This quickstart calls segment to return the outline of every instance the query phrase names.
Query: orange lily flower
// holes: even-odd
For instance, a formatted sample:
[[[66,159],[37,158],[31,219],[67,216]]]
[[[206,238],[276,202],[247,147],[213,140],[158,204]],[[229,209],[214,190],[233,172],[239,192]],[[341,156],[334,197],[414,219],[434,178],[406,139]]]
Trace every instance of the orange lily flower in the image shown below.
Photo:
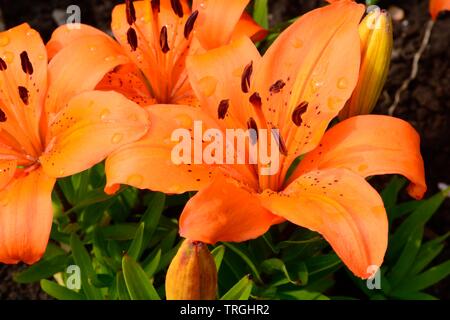
[[[102,90],[115,90],[125,94],[131,99],[143,106],[158,103],[174,103],[193,104],[197,103],[190,87],[185,68],[185,59],[190,54],[215,48],[228,43],[233,38],[242,35],[250,35],[255,41],[263,39],[267,32],[254,22],[252,18],[244,12],[249,0],[234,0],[230,1],[214,0],[194,0],[191,11],[186,0],[155,0],[135,1],[127,0],[125,4],[117,5],[112,12],[112,30],[118,42],[113,50],[121,50],[130,58],[129,65],[119,68],[107,76],[98,88]],[[65,26],[59,27],[53,34],[48,46],[50,56],[75,39],[97,35],[102,35],[107,38],[111,39],[108,35],[94,28],[82,25],[80,30],[72,30]]]
[[[201,189],[187,204],[180,219],[180,235],[191,240],[212,243],[223,241],[243,241],[255,238],[266,232],[272,225],[286,220],[321,233],[352,272],[363,278],[370,276],[369,267],[381,265],[387,246],[388,224],[382,199],[364,178],[377,174],[402,174],[412,181],[408,193],[417,198],[422,197],[426,189],[423,164],[419,148],[419,136],[409,124],[401,120],[385,116],[366,115],[351,118],[340,123],[325,133],[330,121],[337,116],[354,89],[358,78],[360,55],[358,28],[365,7],[350,1],[339,1],[305,14],[281,34],[262,58],[249,38],[242,37],[225,46],[188,58],[187,66],[191,83],[201,103],[201,108],[177,105],[152,106],[154,125],[149,132],[150,138],[138,148],[130,149],[127,155],[113,153],[106,162],[107,188],[114,189],[116,184],[137,182],[132,185],[173,193]],[[260,164],[231,164],[215,165],[216,172],[211,169],[214,165],[200,164],[173,164],[170,159],[172,131],[176,128],[193,129],[193,120],[202,120],[204,128],[214,128],[224,132],[229,128],[256,128],[279,129],[280,168],[276,174],[269,176],[259,175]],[[305,155],[291,177],[287,175],[289,167],[301,155]]]
[[[118,52],[111,56],[110,45],[96,36],[85,42],[75,41],[56,55],[48,65],[46,49],[39,34],[25,23],[0,34],[0,263],[15,263],[22,261],[31,264],[39,260],[46,248],[52,223],[52,205],[51,194],[56,178],[71,175],[84,170],[101,161],[111,152],[122,145],[138,139],[147,132],[148,120],[145,110],[116,92],[92,91],[106,73],[127,59]]]
[[[445,11],[449,11],[450,9],[450,0],[430,0],[429,6],[429,10],[433,20],[436,20],[440,12]]]

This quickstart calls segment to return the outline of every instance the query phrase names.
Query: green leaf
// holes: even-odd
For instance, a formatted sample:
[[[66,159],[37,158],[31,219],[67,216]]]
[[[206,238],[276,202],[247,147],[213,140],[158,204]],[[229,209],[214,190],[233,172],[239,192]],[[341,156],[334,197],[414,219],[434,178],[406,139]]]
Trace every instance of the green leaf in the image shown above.
[[[286,266],[282,260],[276,258],[272,258],[266,260],[262,262],[261,267],[265,272],[269,274],[273,273],[273,271],[281,271],[289,282],[293,284],[298,285],[300,284],[300,281],[292,279],[286,267]]]
[[[141,222],[145,222],[145,230],[143,240],[143,247],[146,247],[150,241],[154,233],[158,226],[160,219],[162,213],[164,209],[166,197],[164,193],[154,192],[151,196],[147,209],[141,218]]]
[[[392,298],[404,300],[437,300],[439,299],[429,294],[421,292],[398,292],[393,295],[391,295]]]
[[[441,205],[445,198],[444,193],[440,192],[435,195],[424,201],[398,228],[394,234],[389,240],[388,259],[391,261],[400,254],[401,251],[408,239],[411,234],[419,227],[424,226],[427,221],[428,221]]]
[[[408,281],[403,282],[401,285],[396,288],[395,292],[410,291],[419,291],[429,287],[445,278],[450,275],[450,260],[447,261],[437,266],[435,266],[420,274],[412,277],[408,278]]]
[[[248,300],[250,294],[253,287],[253,283],[250,279],[248,275],[246,275],[237,283],[226,293],[224,294],[220,300]]]
[[[381,192],[381,196],[383,200],[384,204],[385,207],[388,212],[397,202],[399,192],[400,192],[407,182],[406,179],[400,176],[393,176],[388,184],[385,189]]]
[[[219,245],[211,251],[211,253],[214,259],[216,266],[217,271],[219,271],[222,263],[225,252],[225,248],[223,245]]]
[[[261,26],[267,30],[269,26],[268,21],[268,0],[255,0],[254,2],[253,17],[256,22]]]
[[[71,239],[71,245],[73,257],[76,265],[80,268],[81,276],[81,281],[82,289],[88,299],[93,300],[102,300],[103,296],[101,290],[95,287],[93,284],[96,280],[96,274],[93,268],[91,260],[89,254],[86,249],[82,243],[75,234],[72,234]]]
[[[401,282],[408,273],[414,262],[421,245],[424,229],[422,226],[413,231],[408,239],[404,248],[400,256],[388,275],[393,288],[394,287]],[[409,281],[406,278],[405,281]]]
[[[145,223],[141,223],[139,226],[133,239],[128,250],[128,255],[137,261],[141,255],[143,238]]]
[[[161,254],[162,252],[160,248],[158,248],[156,252],[151,259],[150,259],[148,263],[144,264],[143,268],[145,272],[149,278],[152,278],[158,269],[160,262],[161,258]]]
[[[122,261],[123,272],[128,292],[132,300],[158,300],[160,299],[154,287],[149,278],[145,272],[141,267],[131,256],[125,255]]]
[[[338,258],[336,254],[332,253],[331,254],[316,256],[306,260],[305,263],[308,271],[309,281],[316,280],[326,276],[340,268],[342,264],[341,260]]]
[[[444,242],[450,235],[450,231],[448,233],[442,236],[435,239],[431,240],[426,243],[422,245],[418,253],[415,261],[411,268],[409,274],[412,275],[418,274],[420,272],[429,265],[434,258],[438,256],[440,252],[444,249]]]
[[[85,300],[85,296],[81,294],[60,285],[52,281],[51,281],[44,279],[40,281],[40,285],[43,291],[47,293],[49,295],[59,300]]]
[[[134,223],[119,223],[117,224],[111,225],[101,228],[102,233],[103,235],[106,239],[117,240],[132,240],[134,237],[137,231],[138,227],[138,225]]]
[[[320,292],[312,292],[305,290],[296,290],[294,291],[286,291],[277,293],[277,296],[282,299],[293,300],[331,300]]]
[[[224,242],[223,244],[236,254],[249,266],[253,273],[258,283],[263,283],[260,275],[258,270],[255,265],[245,252],[243,252],[243,250],[232,244]]]
[[[118,294],[119,299],[122,300],[131,300],[131,298],[128,292],[127,286],[125,282],[124,276],[122,271],[121,271],[117,273],[116,278],[116,286]]]
[[[32,265],[23,271],[18,273],[14,275],[14,280],[19,283],[30,283],[34,282],[51,277],[53,275],[66,269],[68,262],[69,258],[65,255],[57,255],[50,258],[45,258],[36,263],[37,264]]]

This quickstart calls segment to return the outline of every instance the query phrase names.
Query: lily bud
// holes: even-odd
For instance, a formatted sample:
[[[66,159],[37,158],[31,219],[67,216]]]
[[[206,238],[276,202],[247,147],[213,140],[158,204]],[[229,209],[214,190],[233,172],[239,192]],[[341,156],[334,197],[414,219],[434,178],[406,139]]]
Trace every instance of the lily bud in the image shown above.
[[[217,285],[217,271],[215,262],[207,247],[207,245],[203,243],[186,239],[182,244],[170,265],[166,277],[166,296],[168,300],[212,300],[216,299]]]
[[[359,33],[361,41],[361,61],[360,72],[358,82],[351,97],[339,115],[341,120],[358,115],[371,113],[381,93],[387,77],[392,52],[393,42],[392,20],[386,11],[374,10],[365,17],[360,24],[359,29]]]

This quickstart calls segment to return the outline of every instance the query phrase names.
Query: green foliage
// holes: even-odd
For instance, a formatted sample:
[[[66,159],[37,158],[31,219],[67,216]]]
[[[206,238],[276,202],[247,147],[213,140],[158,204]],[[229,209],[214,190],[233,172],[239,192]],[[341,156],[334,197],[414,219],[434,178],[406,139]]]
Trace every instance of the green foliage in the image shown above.
[[[15,275],[16,281],[23,283],[40,281],[43,290],[57,299],[111,299],[159,299],[165,297],[164,281],[168,266],[182,241],[178,235],[178,218],[185,203],[189,199],[189,195],[166,195],[147,191],[139,191],[128,187],[111,196],[99,196],[102,188],[97,179],[104,180],[100,165],[74,177],[61,180],[59,191],[55,193],[55,200],[62,209],[56,217],[51,234],[52,239],[42,260]],[[389,247],[381,272],[381,290],[369,290],[365,281],[355,277],[349,272],[323,238],[317,233],[285,223],[274,226],[263,237],[242,243],[221,243],[210,247],[218,271],[219,295],[223,300],[234,299],[360,299],[366,297],[370,299],[435,299],[426,289],[450,275],[450,261],[433,262],[440,254],[450,233],[433,238],[425,237],[426,224],[437,211],[445,198],[445,193],[441,192],[427,199],[416,201],[399,202],[398,198],[405,193],[406,179],[394,176],[381,194],[387,210],[390,223]],[[71,290],[67,285],[73,275],[67,272],[69,265],[76,265],[80,268],[81,288]],[[353,285],[361,291],[354,296],[338,295],[336,282]]]

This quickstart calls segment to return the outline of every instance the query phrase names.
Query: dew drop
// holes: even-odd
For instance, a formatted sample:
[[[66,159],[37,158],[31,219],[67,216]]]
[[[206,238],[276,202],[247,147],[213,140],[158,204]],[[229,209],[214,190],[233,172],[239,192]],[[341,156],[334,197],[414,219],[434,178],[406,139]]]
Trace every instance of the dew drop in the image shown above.
[[[101,120],[106,120],[106,119],[110,114],[110,110],[106,108],[104,109],[100,112],[100,116]]]
[[[37,31],[33,29],[31,29],[27,31],[26,35],[30,37],[36,35],[37,33]]]
[[[111,61],[112,61],[117,57],[113,56],[107,56],[109,57],[105,57],[104,60],[108,62]]]
[[[348,82],[347,78],[343,77],[341,77],[340,79],[339,77],[337,84],[337,88],[342,89],[346,89],[348,86]]]
[[[8,63],[12,63],[14,59],[14,54],[12,52],[8,51],[5,51],[3,55],[3,59]]]
[[[211,76],[207,76],[201,79],[200,78],[199,84],[202,89],[201,89],[203,94],[205,97],[209,97],[214,94],[217,84],[217,79]]]
[[[200,2],[199,7],[202,9],[206,9],[208,5],[208,1],[206,0],[204,0]]]
[[[366,164],[361,164],[360,166],[359,164],[358,171],[362,172],[368,169],[368,165]]]
[[[59,170],[59,175],[62,176],[64,175],[65,171],[62,169]]]
[[[123,138],[123,134],[121,133],[118,133],[114,134],[111,140],[111,141],[113,144],[117,144],[121,142]]]
[[[43,54],[39,54],[38,57],[39,60],[44,60],[45,56]]]
[[[180,114],[175,117],[175,120],[178,126],[185,128],[189,128],[192,127],[192,119],[189,115],[185,114]]]
[[[97,49],[95,45],[90,45],[89,48],[89,50],[93,52],[93,51],[97,51],[95,50]]]
[[[303,41],[301,39],[297,38],[296,38],[293,43],[293,47],[298,49],[302,47],[303,47]]]
[[[6,35],[0,35],[0,47],[3,47],[9,44],[10,40],[10,38]]]
[[[327,100],[327,105],[330,110],[335,110],[342,101],[342,99],[337,97],[330,96]]]
[[[323,81],[321,81],[315,78],[312,78],[310,83],[312,92],[315,93],[323,86]]]
[[[138,187],[143,183],[144,179],[142,175],[138,174],[131,174],[127,179],[127,184],[133,186]]]

